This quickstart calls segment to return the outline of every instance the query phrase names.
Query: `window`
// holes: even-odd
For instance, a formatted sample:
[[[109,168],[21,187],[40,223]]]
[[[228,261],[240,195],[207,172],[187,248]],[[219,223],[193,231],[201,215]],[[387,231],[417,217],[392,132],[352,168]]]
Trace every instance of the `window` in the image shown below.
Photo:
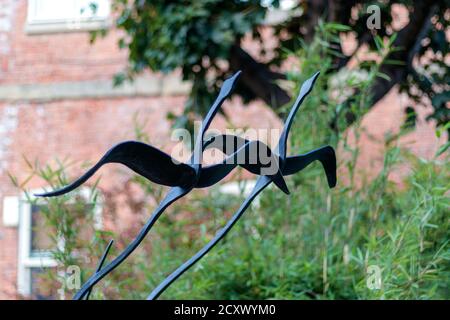
[[[52,256],[52,252],[54,242],[49,236],[48,227],[44,226],[44,220],[42,214],[43,204],[36,202],[31,203],[30,199],[23,195],[19,200],[19,232],[18,277],[18,292],[25,296],[30,296],[41,299],[57,298],[56,293],[56,289],[54,285],[45,285],[42,274],[50,269],[57,267],[57,262]],[[101,217],[101,200],[99,205],[94,208],[95,229],[100,229],[102,224]],[[79,195],[88,201],[90,193],[89,188],[82,188]],[[64,239],[58,239],[58,246],[64,248]],[[33,190],[30,194],[42,192],[42,190]],[[85,203],[89,206],[91,204]]]
[[[84,30],[91,30],[104,28],[108,26],[108,18],[110,14],[110,0],[28,0],[28,14],[27,18],[26,31],[30,33],[37,33],[58,32]]]

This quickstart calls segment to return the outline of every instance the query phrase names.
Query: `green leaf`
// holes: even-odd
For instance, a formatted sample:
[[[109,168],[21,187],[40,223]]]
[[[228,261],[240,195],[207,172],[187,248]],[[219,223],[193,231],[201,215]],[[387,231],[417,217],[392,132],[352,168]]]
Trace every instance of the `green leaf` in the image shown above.
[[[450,145],[450,141],[447,142],[439,148],[436,154],[436,158],[437,157],[441,155],[447,151],[449,149]]]
[[[403,66],[407,64],[403,61],[390,59],[386,59],[382,62],[384,62],[384,64],[393,65],[398,65]]]
[[[376,47],[378,51],[378,52],[382,52],[384,48],[384,44],[383,40],[380,36],[376,35],[374,38],[374,40]]]
[[[331,22],[326,24],[326,28],[331,31],[350,31],[352,30],[350,26],[345,25],[337,23],[336,23]]]
[[[391,81],[391,78],[386,74],[381,72],[377,72],[376,75],[381,78],[385,79],[387,81]]]

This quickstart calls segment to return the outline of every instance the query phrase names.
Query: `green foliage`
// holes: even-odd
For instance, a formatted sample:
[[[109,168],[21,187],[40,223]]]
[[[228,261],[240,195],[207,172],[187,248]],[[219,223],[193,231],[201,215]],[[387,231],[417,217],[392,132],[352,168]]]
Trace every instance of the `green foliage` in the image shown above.
[[[330,44],[337,40],[337,34],[345,27],[335,24],[320,24],[317,28],[316,37],[297,51],[288,53],[300,59],[298,71],[289,73],[289,79],[297,86],[317,70],[322,71],[312,93],[304,103],[292,128],[290,153],[295,154],[326,144],[334,145],[338,151],[338,187],[329,190],[320,164],[314,164],[288,180],[291,195],[287,196],[270,187],[259,198],[259,203],[252,206],[224,240],[162,295],[163,299],[439,299],[449,299],[449,200],[448,195],[450,176],[447,150],[442,151],[439,158],[427,161],[419,159],[398,147],[397,136],[386,138],[383,167],[370,179],[361,175],[356,166],[360,153],[356,143],[348,143],[348,131],[339,130],[331,131],[328,126],[330,119],[337,118],[338,125],[345,121],[342,106],[342,98],[351,97],[351,107],[357,118],[352,130],[357,142],[362,132],[360,121],[370,104],[371,85],[380,75],[380,66],[393,49],[394,35],[387,41],[377,40],[378,63],[370,62],[359,69],[333,72],[334,47]],[[142,299],[172,271],[209,241],[239,206],[244,197],[221,194],[218,187],[213,187],[207,196],[202,192],[194,192],[186,199],[177,203],[161,217],[140,249],[104,282],[96,287],[94,297],[103,299],[102,290],[107,298]],[[147,219],[151,210],[163,195],[161,188],[153,186],[140,177],[134,177],[130,182],[144,192],[147,206],[142,221]],[[389,177],[399,164],[408,164],[412,170],[401,186],[392,183]],[[368,287],[371,266],[379,268],[381,277],[381,288]],[[138,124],[135,134],[145,142],[149,139]],[[126,244],[137,232],[126,235],[114,235]],[[234,173],[238,179],[241,171]]]
[[[419,160],[397,147],[395,141],[387,141],[384,167],[372,181],[366,181],[354,171],[359,156],[358,149],[344,146],[351,156],[340,156],[340,183],[335,190],[328,190],[321,167],[316,164],[290,179],[292,195],[287,197],[276,190],[265,191],[261,197],[259,206],[248,212],[226,239],[191,271],[186,274],[165,293],[164,298],[261,299],[447,299],[449,295],[449,222],[446,216],[449,208],[448,194],[450,177],[448,162]],[[299,51],[302,63],[298,74],[290,74],[297,84],[318,69],[323,71],[311,95],[305,103],[293,127],[291,152],[296,153],[321,144],[345,141],[345,137],[330,136],[326,130],[328,117],[332,117],[340,103],[331,97],[344,94],[333,95],[329,80],[333,75],[326,72],[331,67],[328,42],[322,39],[332,39],[336,32],[336,27],[325,25],[319,27],[319,35],[312,44]],[[372,64],[365,80],[357,82],[350,76],[344,86],[355,88],[354,107],[362,115],[367,106],[370,84],[378,74],[379,64]],[[398,163],[409,161],[414,169],[401,190],[387,178]],[[369,289],[367,283],[370,276],[368,266],[380,267],[382,284],[381,289]],[[386,56],[391,48],[380,42],[379,56]],[[206,242],[207,238],[196,241],[197,250]],[[349,180],[347,184],[341,172],[346,168]],[[223,213],[219,212],[218,220],[223,221]],[[217,230],[216,224],[205,229]],[[200,205],[194,212],[203,212]],[[361,130],[357,121],[355,131]],[[357,187],[357,182],[363,182],[363,186]]]
[[[429,97],[435,111],[428,116],[439,124],[444,126],[449,120],[449,67],[447,62],[449,49],[446,33],[449,25],[448,0],[435,1],[428,5],[420,1],[348,1],[332,6],[323,7],[327,2],[301,1],[288,12],[285,21],[273,26],[264,25],[264,20],[269,10],[279,7],[281,1],[239,0],[170,1],[152,0],[131,1],[127,0],[114,0],[113,4],[115,15],[115,27],[122,31],[118,46],[127,50],[129,63],[127,69],[115,76],[115,83],[120,84],[147,69],[157,72],[168,72],[181,68],[183,79],[192,81],[192,89],[183,114],[172,118],[176,127],[186,127],[190,125],[194,116],[205,113],[225,77],[238,68],[244,69],[263,82],[256,87],[266,87],[281,77],[273,77],[268,70],[277,70],[287,60],[286,50],[297,51],[302,45],[299,39],[308,43],[314,38],[315,28],[320,19],[324,19],[331,26],[341,26],[338,33],[355,36],[358,48],[365,45],[375,51],[380,43],[373,39],[389,39],[396,30],[401,36],[397,39],[398,55],[390,71],[391,77],[385,77],[385,82],[374,84],[377,92],[387,93],[390,87],[387,83],[393,81],[418,102],[422,102],[423,96]],[[283,102],[273,104],[263,97],[267,92],[263,89],[258,90],[242,80],[235,91],[246,102],[258,97],[263,99],[275,109]],[[329,43],[336,47],[335,57],[331,61],[336,69],[343,68],[355,52],[345,57],[338,40]],[[411,23],[398,30],[398,24],[393,14],[394,7],[400,5],[407,9]],[[235,53],[243,49],[242,40],[246,35],[263,45],[251,49],[257,54],[253,57]],[[369,29],[366,24],[370,14],[368,7],[375,4],[380,10],[380,29]],[[262,29],[273,29],[273,49],[268,49],[261,36]],[[106,29],[92,33],[92,41],[99,34],[106,35]],[[386,66],[394,62],[385,59]]]
[[[95,184],[90,188],[85,188],[67,195],[50,198],[39,198],[30,193],[28,189],[30,180],[37,177],[44,181],[47,187],[54,189],[70,183],[64,172],[74,165],[66,161],[58,162],[56,166],[41,166],[37,163],[32,163],[25,159],[29,170],[29,176],[20,182],[11,175],[12,181],[19,189],[23,191],[29,203],[39,208],[39,215],[36,219],[42,219],[42,223],[38,223],[34,228],[42,228],[41,232],[47,232],[52,247],[51,254],[57,263],[57,267],[49,269],[41,278],[44,286],[49,288],[40,288],[41,291],[50,293],[53,298],[69,298],[75,293],[68,288],[64,288],[64,284],[68,281],[70,267],[79,267],[81,272],[81,281],[91,274],[107,242],[107,237],[111,237],[111,233],[95,228],[101,221],[96,213],[101,205],[101,201]],[[47,277],[51,282],[45,281]]]
[[[250,32],[258,33],[255,27],[263,22],[266,10],[260,4],[260,0],[244,1],[225,1],[217,0],[195,1],[187,5],[185,1],[140,1],[133,5],[125,0],[117,0],[114,5],[119,14],[116,22],[118,28],[122,29],[127,33],[119,42],[120,48],[129,48],[129,67],[127,71],[116,76],[116,84],[130,78],[149,67],[152,71],[166,73],[181,67],[184,80],[191,80],[193,84],[185,115],[178,119],[177,126],[186,126],[190,111],[201,115],[211,103],[217,89],[226,74],[219,64],[228,59],[232,46],[236,45],[243,36]],[[214,76],[214,81],[206,81],[207,76]]]

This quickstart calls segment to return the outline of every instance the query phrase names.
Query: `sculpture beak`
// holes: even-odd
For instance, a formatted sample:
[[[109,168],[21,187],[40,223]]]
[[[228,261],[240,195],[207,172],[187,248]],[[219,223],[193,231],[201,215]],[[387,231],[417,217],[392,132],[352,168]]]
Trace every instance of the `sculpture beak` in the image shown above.
[[[224,81],[223,85],[222,85],[220,93],[220,97],[224,98],[229,96],[231,92],[232,91],[237,79],[238,79],[242,72],[241,71],[237,71],[234,75]]]

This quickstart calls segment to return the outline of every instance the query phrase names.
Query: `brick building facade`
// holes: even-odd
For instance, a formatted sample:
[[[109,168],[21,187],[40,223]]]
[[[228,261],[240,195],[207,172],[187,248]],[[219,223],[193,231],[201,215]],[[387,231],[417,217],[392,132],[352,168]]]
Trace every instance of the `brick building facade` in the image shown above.
[[[88,160],[95,161],[111,146],[120,141],[134,138],[133,118],[136,114],[147,123],[146,129],[154,145],[167,150],[170,145],[170,124],[166,119],[167,111],[180,112],[190,85],[182,82],[176,73],[166,76],[146,74],[133,83],[117,88],[112,87],[112,76],[126,66],[126,52],[117,49],[117,33],[113,31],[90,46],[88,30],[108,23],[108,13],[93,23],[77,22],[69,15],[60,21],[49,14],[45,21],[45,7],[32,10],[43,10],[42,15],[29,10],[40,0],[0,0],[0,213],[0,299],[12,299],[30,293],[30,283],[20,279],[20,245],[20,217],[19,191],[11,183],[8,173],[15,175],[19,180],[25,178],[29,172],[23,157],[33,160],[37,159],[42,164],[66,157],[76,161]],[[380,138],[386,130],[398,130],[398,119],[407,103],[407,99],[393,91],[367,116],[367,123],[372,123],[368,130]],[[267,128],[279,127],[280,123],[273,113],[258,102],[244,108],[237,100],[225,105],[226,110],[234,109],[229,114],[234,125]],[[431,156],[437,147],[432,128],[422,122],[417,130],[404,138],[420,156]],[[119,184],[124,177],[115,173],[114,168],[110,167],[107,175],[103,176],[99,187],[105,189],[112,184]],[[367,140],[363,146],[372,152],[364,152],[365,163],[377,162],[382,153]],[[39,179],[33,179],[29,184],[30,188],[40,188],[45,187]],[[214,121],[213,127],[224,128],[227,124],[220,118]],[[70,0],[75,3],[84,1]]]

